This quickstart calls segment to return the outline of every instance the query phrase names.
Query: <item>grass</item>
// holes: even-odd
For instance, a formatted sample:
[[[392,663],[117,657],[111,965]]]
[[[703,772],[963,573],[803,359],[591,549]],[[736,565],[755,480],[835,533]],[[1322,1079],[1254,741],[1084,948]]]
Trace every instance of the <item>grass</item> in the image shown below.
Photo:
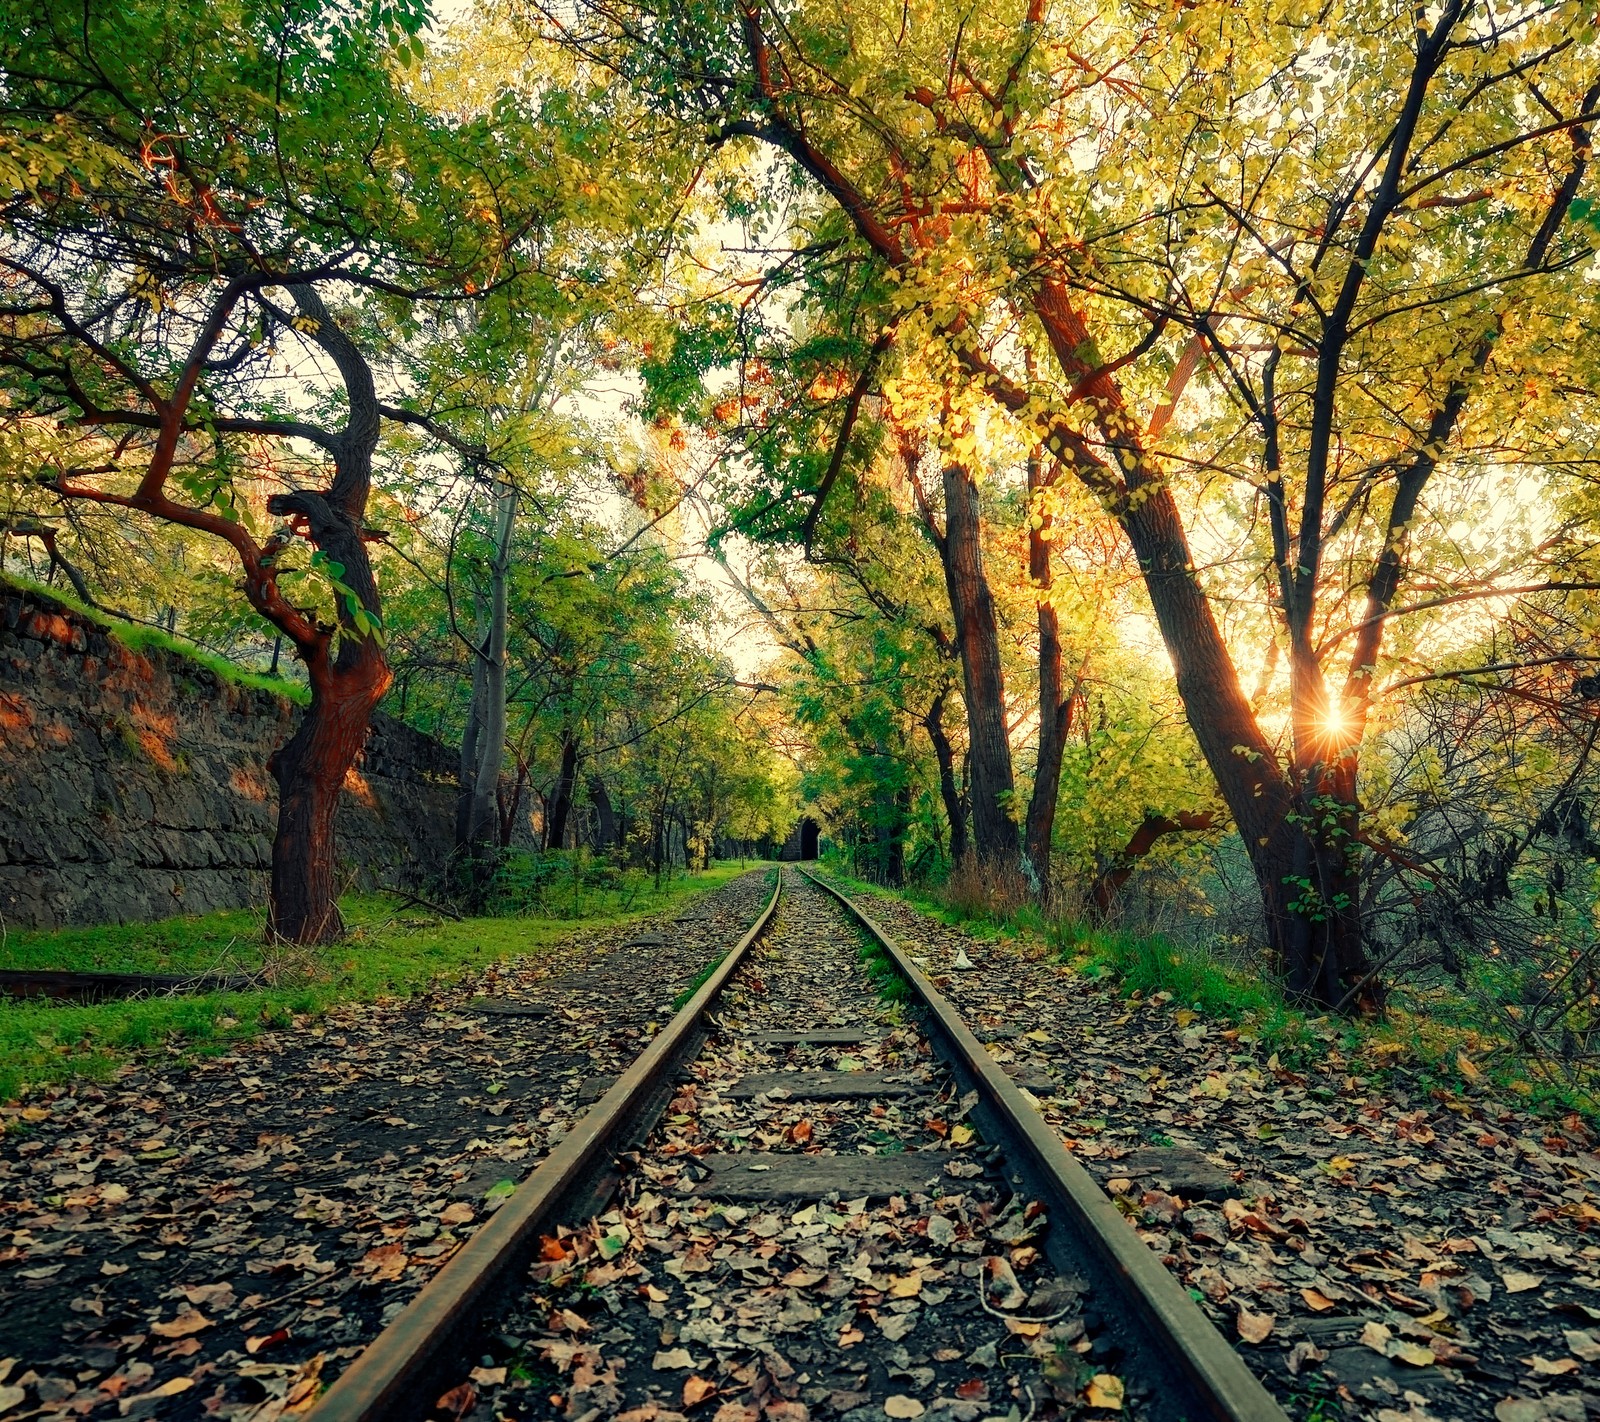
[[[1330,1017],[1293,1005],[1272,980],[1219,961],[1201,946],[1108,929],[1047,915],[1030,902],[1011,909],[951,903],[924,887],[890,891],[856,880],[830,864],[829,875],[854,891],[886,894],[981,939],[1018,941],[1139,999],[1167,993],[1175,1008],[1186,1008],[1239,1030],[1241,1040],[1253,1041],[1287,1067],[1304,1072],[1320,1069],[1384,1080],[1404,1069],[1412,1084],[1458,1096],[1483,1091],[1520,1099],[1523,1105],[1547,1115],[1574,1114],[1600,1125],[1600,1095],[1593,1080],[1517,1049],[1479,1003],[1460,993],[1395,994],[1383,1019],[1368,1021]]]
[[[64,1006],[0,998],[0,1100],[14,1100],[31,1089],[76,1078],[109,1079],[134,1058],[161,1050],[170,1058],[226,1050],[231,1043],[318,1014],[339,1003],[409,995],[438,982],[461,978],[491,963],[538,953],[581,924],[600,928],[678,907],[744,873],[748,865],[728,861],[696,876],[637,891],[626,911],[594,901],[586,917],[494,917],[453,922],[397,908],[394,901],[373,896],[348,899],[343,905],[352,931],[344,943],[288,956],[277,984],[250,993],[215,993]],[[212,966],[247,972],[268,967],[260,940],[261,918],[247,911],[230,911],[152,924],[9,934],[0,948],[0,967],[124,971],[191,971]]]
[[[0,574],[0,588],[10,586],[53,602],[98,626],[129,650],[171,652],[211,671],[221,678],[235,685],[286,697],[302,705],[310,702],[309,688],[302,682],[252,671],[160,628],[115,617],[82,602],[70,593],[14,573]]]
[[[860,957],[880,999],[891,1004],[902,1004],[912,999],[912,990],[886,951],[869,934],[861,933]]]
[[[681,1011],[721,965],[727,955],[725,951],[717,955],[704,966],[691,980],[684,990],[673,999],[673,1012]]]

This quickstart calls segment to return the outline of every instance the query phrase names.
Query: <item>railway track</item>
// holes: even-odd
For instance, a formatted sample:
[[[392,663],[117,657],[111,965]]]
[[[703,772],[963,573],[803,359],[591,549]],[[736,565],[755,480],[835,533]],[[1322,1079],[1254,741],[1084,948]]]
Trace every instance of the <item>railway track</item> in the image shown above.
[[[312,1422],[434,1417],[736,1422],[929,1417],[929,1422],[1084,1415],[1284,1422],[1285,1413],[1088,1176],[942,995],[933,979],[848,898],[800,871],[788,870],[753,925],[691,999],[544,1162],[317,1402]]]

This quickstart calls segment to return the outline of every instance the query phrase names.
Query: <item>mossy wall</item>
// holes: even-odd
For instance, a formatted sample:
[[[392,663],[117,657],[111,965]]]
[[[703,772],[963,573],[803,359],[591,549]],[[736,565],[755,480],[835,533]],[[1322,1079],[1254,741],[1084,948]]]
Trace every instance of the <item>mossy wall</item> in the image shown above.
[[[263,903],[278,798],[266,759],[292,733],[302,710],[285,696],[236,683],[205,665],[162,647],[128,648],[91,618],[35,590],[0,585],[0,919],[13,928],[135,921]],[[420,886],[442,873],[452,840],[456,756],[450,748],[380,713],[347,788],[338,823],[341,861],[353,884]]]

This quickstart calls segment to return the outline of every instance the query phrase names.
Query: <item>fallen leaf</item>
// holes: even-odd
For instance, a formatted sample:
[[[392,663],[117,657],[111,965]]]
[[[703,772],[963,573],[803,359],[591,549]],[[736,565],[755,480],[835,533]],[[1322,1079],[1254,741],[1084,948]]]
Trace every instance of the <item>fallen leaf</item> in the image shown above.
[[[11,1385],[0,1385],[0,1414],[21,1405],[26,1399],[25,1389],[19,1386]]]
[[[1314,1288],[1303,1288],[1300,1292],[1303,1300],[1308,1307],[1316,1312],[1324,1312],[1335,1307],[1335,1301]]]
[[[186,1391],[194,1386],[194,1379],[185,1377],[171,1379],[152,1390],[139,1394],[121,1398],[118,1405],[120,1415],[126,1416],[136,1404],[145,1401],[170,1397]]]
[[[503,1366],[497,1367],[484,1367],[480,1366],[472,1369],[469,1375],[472,1381],[480,1386],[499,1386],[505,1383],[507,1372],[507,1368]]]
[[[409,1262],[403,1245],[396,1243],[376,1247],[366,1252],[359,1268],[374,1282],[389,1282],[397,1280],[403,1275]]]
[[[1494,1411],[1495,1422],[1583,1422],[1587,1412],[1579,1394],[1549,1395],[1538,1399],[1507,1398],[1496,1404]]]
[[[802,1119],[791,1127],[789,1133],[790,1138],[794,1143],[804,1145],[811,1141],[813,1133],[813,1127],[809,1119]]]
[[[1506,1271],[1501,1274],[1502,1281],[1508,1293],[1513,1294],[1537,1289],[1544,1281],[1544,1277],[1527,1272],[1515,1271]]]
[[[657,1370],[689,1368],[694,1366],[694,1361],[688,1349],[680,1347],[657,1351],[654,1356],[652,1366]]]
[[[1565,1330],[1564,1337],[1567,1345],[1572,1353],[1585,1362],[1593,1362],[1600,1361],[1600,1341],[1591,1333],[1585,1330]]]
[[[269,1334],[247,1338],[245,1344],[246,1352],[253,1356],[268,1348],[276,1346],[288,1340],[291,1335],[288,1329],[281,1328]]]
[[[436,1407],[451,1413],[459,1420],[476,1404],[477,1395],[475,1386],[469,1381],[461,1384],[442,1395],[437,1400]]]
[[[475,1212],[472,1206],[465,1201],[458,1201],[450,1204],[441,1212],[439,1218],[442,1223],[450,1225],[469,1223],[475,1216]]]
[[[185,1308],[175,1319],[151,1325],[150,1332],[165,1338],[179,1338],[193,1334],[213,1326],[213,1321],[206,1318],[202,1313],[192,1308]]]
[[[890,1284],[889,1293],[891,1297],[902,1299],[916,1297],[922,1290],[922,1277],[920,1271],[915,1270],[907,1275],[893,1278]]]
[[[1085,1401],[1088,1406],[1101,1409],[1118,1411],[1122,1410],[1124,1401],[1124,1384],[1119,1377],[1109,1374],[1098,1374],[1091,1379],[1085,1390]]]
[[[1275,1317],[1270,1313],[1253,1313],[1241,1305],[1236,1322],[1239,1336],[1246,1343],[1259,1344],[1265,1341],[1272,1331]]]
[[[1535,1374],[1545,1376],[1558,1376],[1579,1371],[1582,1365],[1574,1358],[1564,1358],[1556,1360],[1549,1360],[1535,1354],[1522,1360]]]
[[[1017,1309],[1026,1301],[1026,1293],[1021,1287],[1008,1261],[1001,1256],[989,1256],[982,1261],[986,1277],[985,1291],[991,1304],[1000,1309]]]
[[[691,1375],[683,1384],[682,1397],[684,1407],[694,1407],[715,1394],[717,1390],[717,1384],[695,1375]]]
[[[1291,1375],[1296,1376],[1309,1367],[1316,1366],[1327,1359],[1328,1353],[1308,1340],[1301,1340],[1292,1347],[1286,1359],[1286,1364]]]
[[[1391,1340],[1391,1331],[1383,1324],[1368,1320],[1363,1329],[1359,1341],[1364,1345],[1381,1354],[1386,1354],[1387,1347]]]
[[[883,1409],[887,1417],[899,1419],[914,1419],[922,1416],[925,1411],[924,1404],[917,1399],[903,1394],[894,1394],[884,1400]]]

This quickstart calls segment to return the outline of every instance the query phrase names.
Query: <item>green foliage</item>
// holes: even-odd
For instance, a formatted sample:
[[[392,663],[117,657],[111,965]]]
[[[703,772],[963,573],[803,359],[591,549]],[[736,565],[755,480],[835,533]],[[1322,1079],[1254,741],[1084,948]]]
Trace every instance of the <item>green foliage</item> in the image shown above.
[[[488,964],[540,952],[572,929],[573,916],[489,917],[450,922],[397,910],[391,900],[372,897],[349,900],[341,907],[353,931],[347,942],[281,962],[261,948],[262,920],[258,914],[234,911],[141,925],[9,934],[0,944],[0,966],[11,968],[170,972],[220,970],[271,973],[278,983],[250,993],[213,993],[80,1005],[53,1005],[0,998],[0,1100],[12,1099],[29,1087],[77,1077],[109,1079],[136,1055],[159,1049],[169,1054],[225,1049],[226,1043],[292,1024],[338,1003],[404,995],[472,974]],[[641,886],[626,908],[597,896],[589,900],[583,922],[598,928],[673,909],[745,872],[741,865],[719,865],[705,874]]]

